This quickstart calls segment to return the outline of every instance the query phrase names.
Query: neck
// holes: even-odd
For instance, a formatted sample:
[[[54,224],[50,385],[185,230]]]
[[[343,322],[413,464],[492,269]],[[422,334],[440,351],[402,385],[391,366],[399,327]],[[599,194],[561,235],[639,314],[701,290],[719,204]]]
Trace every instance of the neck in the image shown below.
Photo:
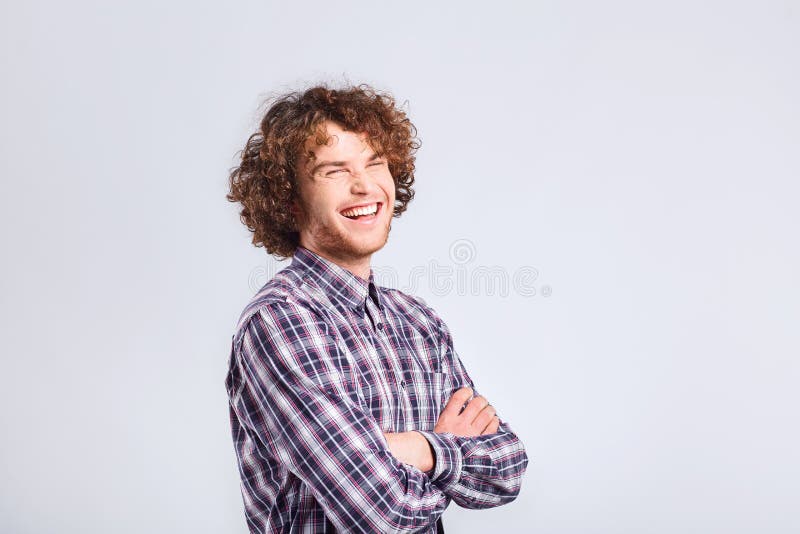
[[[323,258],[347,270],[356,276],[366,281],[369,280],[371,269],[371,255],[355,258],[349,258],[331,255],[325,251],[321,251],[311,246],[300,244],[305,248],[313,252]]]

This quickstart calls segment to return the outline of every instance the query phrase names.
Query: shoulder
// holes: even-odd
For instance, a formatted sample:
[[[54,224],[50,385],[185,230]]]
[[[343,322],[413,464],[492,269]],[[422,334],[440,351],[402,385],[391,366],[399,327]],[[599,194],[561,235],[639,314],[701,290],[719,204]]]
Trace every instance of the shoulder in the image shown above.
[[[245,331],[258,316],[271,325],[288,327],[304,322],[315,321],[316,307],[307,292],[301,275],[290,266],[280,271],[255,294],[245,307],[238,319],[234,335],[234,342],[237,346]]]

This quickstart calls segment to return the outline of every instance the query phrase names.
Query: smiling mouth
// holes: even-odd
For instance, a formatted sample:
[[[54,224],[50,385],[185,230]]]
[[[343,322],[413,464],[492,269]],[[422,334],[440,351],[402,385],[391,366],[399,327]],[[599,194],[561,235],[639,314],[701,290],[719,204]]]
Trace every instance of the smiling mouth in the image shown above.
[[[370,220],[375,218],[380,211],[382,204],[381,202],[374,203],[344,210],[340,212],[341,215],[351,220]]]

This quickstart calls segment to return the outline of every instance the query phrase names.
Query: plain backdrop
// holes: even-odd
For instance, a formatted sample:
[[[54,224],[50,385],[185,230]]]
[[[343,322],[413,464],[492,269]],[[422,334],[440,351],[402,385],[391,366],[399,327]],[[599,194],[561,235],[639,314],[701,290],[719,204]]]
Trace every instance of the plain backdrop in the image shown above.
[[[283,265],[253,246],[234,205],[226,202],[227,176],[269,95],[318,83],[369,83],[394,94],[413,118],[421,137],[415,201],[394,224],[389,243],[372,261],[389,282],[422,296],[450,325],[457,350],[477,384],[524,441],[531,461],[518,500],[495,510],[467,511],[452,505],[444,517],[448,533],[787,533],[800,531],[799,331],[800,4],[788,1],[558,2],[123,2],[34,0],[1,4],[0,129],[2,272],[0,404],[0,531],[4,533],[246,533],[224,384],[231,335],[240,311],[259,286]]]

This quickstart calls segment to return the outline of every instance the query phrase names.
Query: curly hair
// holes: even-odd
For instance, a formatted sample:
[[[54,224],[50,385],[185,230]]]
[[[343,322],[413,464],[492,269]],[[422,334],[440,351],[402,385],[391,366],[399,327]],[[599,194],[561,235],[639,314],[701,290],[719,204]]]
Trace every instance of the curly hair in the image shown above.
[[[317,86],[304,91],[292,92],[274,99],[262,120],[258,131],[250,136],[241,152],[241,163],[229,172],[230,193],[225,196],[230,202],[241,202],[240,219],[252,233],[252,242],[256,247],[263,246],[269,254],[281,259],[292,257],[299,243],[299,229],[289,208],[298,197],[297,165],[304,154],[310,162],[315,158],[313,152],[302,153],[307,142],[313,137],[318,146],[328,142],[324,123],[331,120],[346,130],[366,134],[367,140],[374,151],[386,159],[395,185],[394,217],[399,217],[407,208],[414,195],[415,154],[420,145],[415,128],[390,94],[376,91],[366,84],[339,89]]]

